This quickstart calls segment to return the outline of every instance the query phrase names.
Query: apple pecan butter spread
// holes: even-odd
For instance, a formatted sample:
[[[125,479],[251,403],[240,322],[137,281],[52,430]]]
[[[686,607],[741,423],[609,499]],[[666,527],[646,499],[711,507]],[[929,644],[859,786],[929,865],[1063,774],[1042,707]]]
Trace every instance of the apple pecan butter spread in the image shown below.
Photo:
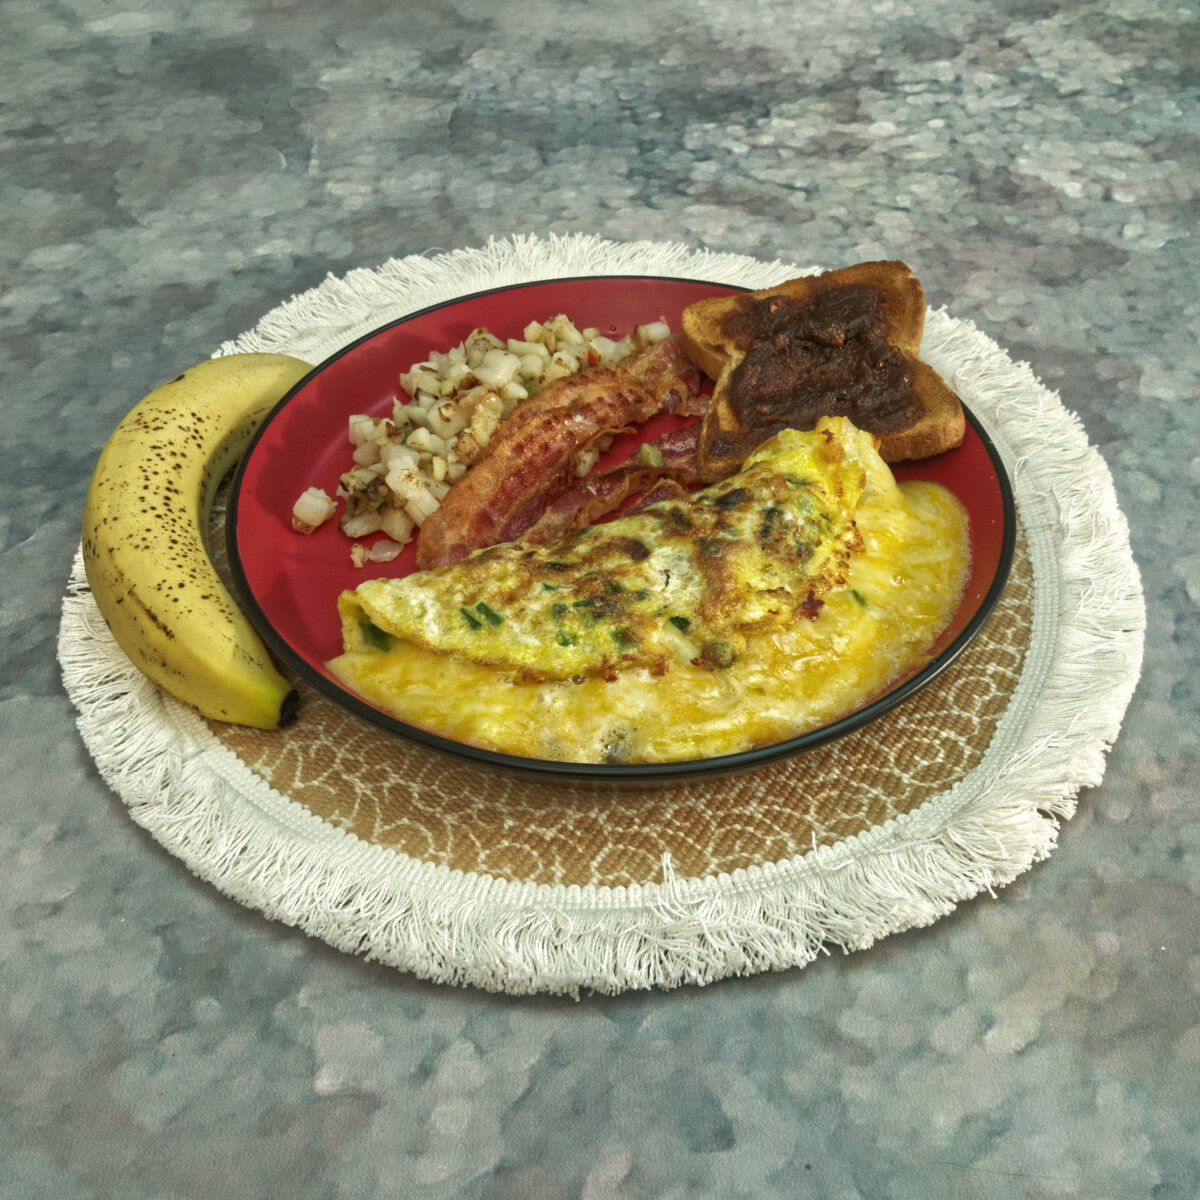
[[[728,397],[740,427],[769,434],[785,427],[810,430],[821,416],[845,416],[861,429],[880,434],[907,429],[922,418],[922,405],[914,389],[912,365],[887,339],[887,328],[877,289],[867,284],[845,284],[821,289],[808,300],[774,294],[734,310],[725,318],[723,333],[746,353],[731,375]]]

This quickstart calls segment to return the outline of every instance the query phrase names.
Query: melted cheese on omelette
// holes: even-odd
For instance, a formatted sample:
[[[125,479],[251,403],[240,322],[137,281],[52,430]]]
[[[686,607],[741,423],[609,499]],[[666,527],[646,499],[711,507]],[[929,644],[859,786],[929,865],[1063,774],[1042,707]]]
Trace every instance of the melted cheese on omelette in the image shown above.
[[[952,494],[932,483],[896,483],[869,436],[836,417],[811,432],[783,431],[752,456],[741,473],[692,497],[660,503],[543,548],[512,543],[477,552],[460,563],[396,580],[372,580],[340,598],[345,653],[328,664],[337,676],[376,706],[445,736],[517,755],[571,761],[620,762],[681,760],[738,752],[814,729],[858,707],[896,678],[924,664],[926,651],[957,609],[969,562],[966,515]]]

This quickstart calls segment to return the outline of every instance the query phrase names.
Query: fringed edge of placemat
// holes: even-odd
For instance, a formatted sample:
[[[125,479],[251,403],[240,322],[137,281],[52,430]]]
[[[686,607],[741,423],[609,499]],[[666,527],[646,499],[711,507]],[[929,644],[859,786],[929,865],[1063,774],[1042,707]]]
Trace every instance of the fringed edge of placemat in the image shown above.
[[[116,646],[93,602],[77,555],[63,610],[58,650],[66,689],[79,711],[78,728],[101,774],[152,836],[202,878],[236,901],[343,949],[435,981],[517,994],[602,992],[708,983],[725,977],[805,965],[829,947],[858,950],[891,933],[932,923],[967,898],[1001,887],[1049,854],[1081,788],[1097,784],[1140,673],[1145,614],[1141,587],[1108,468],[1056,396],[970,324],[930,312],[922,354],[962,394],[996,442],[1012,476],[1034,570],[1034,623],[1024,673],[981,765],[958,784],[907,816],[802,856],[706,878],[678,878],[664,852],[661,881],[623,888],[534,885],[434,866],[345,834],[265,785],[187,709],[149,684]],[[218,353],[262,348],[316,357],[403,313],[481,288],[573,274],[667,274],[761,287],[799,273],[797,267],[650,243],[614,244],[590,236],[492,241],[484,249],[394,260],[375,272],[353,272],[279,306],[251,332]]]
[[[320,361],[387,322],[446,301],[495,288],[576,276],[621,275],[676,277],[762,288],[820,268],[755,260],[733,254],[698,251],[683,244],[645,241],[617,243],[593,235],[549,234],[544,237],[525,235],[490,240],[485,246],[388,260],[375,269],[361,268],[339,277],[330,275],[318,286],[295,296],[271,311],[251,330],[223,344],[214,355],[253,351],[289,353],[311,362]]]

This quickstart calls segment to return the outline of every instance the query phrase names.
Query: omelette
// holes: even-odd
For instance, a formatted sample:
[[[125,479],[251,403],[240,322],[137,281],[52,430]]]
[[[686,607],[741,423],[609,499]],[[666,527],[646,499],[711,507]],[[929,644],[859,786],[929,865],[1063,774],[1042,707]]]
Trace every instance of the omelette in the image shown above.
[[[545,545],[505,543],[477,551],[456,563],[394,579],[372,579],[339,597],[344,652],[327,665],[345,684],[384,711],[444,736],[520,756],[590,762],[671,761],[734,753],[814,729],[860,706],[897,677],[917,668],[958,605],[970,562],[966,514],[951,493],[932,483],[897,484],[876,451],[874,439],[843,418],[825,418],[811,431],[782,430],[751,455],[737,474],[693,494],[664,500]]]

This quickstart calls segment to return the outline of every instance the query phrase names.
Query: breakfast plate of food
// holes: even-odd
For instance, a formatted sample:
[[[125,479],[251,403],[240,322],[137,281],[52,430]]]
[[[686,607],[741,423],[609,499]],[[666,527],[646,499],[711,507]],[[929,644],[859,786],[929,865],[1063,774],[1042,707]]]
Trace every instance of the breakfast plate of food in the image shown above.
[[[1080,788],[1097,783],[1140,669],[1145,604],[1109,473],[1073,413],[971,322],[931,306],[903,263],[863,263],[829,272],[658,243],[623,244],[574,235],[520,238],[349,272],[280,304],[204,364],[174,376],[130,410],[97,462],[59,630],[59,659],[86,746],[139,825],[222,894],[342,949],[436,981],[522,994],[662,988],[808,964],[831,946],[858,950],[893,932],[934,922],[973,895],[996,890],[1051,853]]]
[[[919,355],[925,296],[903,264],[872,262],[755,291],[671,277],[618,276],[554,279],[465,295],[382,326],[326,359],[286,395],[259,429],[234,479],[225,528],[238,601],[275,655],[319,692],[374,725],[460,760],[559,780],[642,783],[724,774],[788,757],[863,727],[933,681],[979,633],[1005,586],[1016,536],[1012,491],[996,450],[975,417]]]

